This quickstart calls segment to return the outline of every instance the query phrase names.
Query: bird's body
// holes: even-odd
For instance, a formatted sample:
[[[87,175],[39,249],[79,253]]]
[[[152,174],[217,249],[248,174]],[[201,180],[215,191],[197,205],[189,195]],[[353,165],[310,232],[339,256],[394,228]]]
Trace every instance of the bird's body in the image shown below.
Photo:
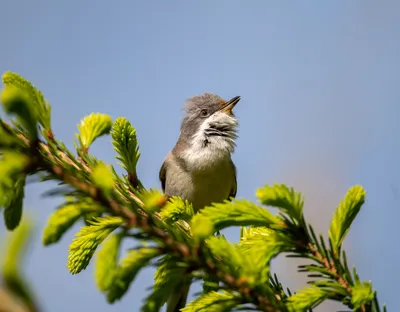
[[[236,97],[228,102],[216,95],[208,93],[189,99],[186,104],[186,114],[181,126],[180,136],[173,150],[168,153],[160,170],[160,179],[164,193],[168,196],[178,196],[192,203],[194,210],[197,211],[204,207],[236,196],[237,187],[236,170],[231,158],[231,154],[235,147],[236,131],[238,123],[231,111],[240,98]],[[168,303],[167,312],[177,312],[185,305],[189,284],[183,284],[178,292],[174,293]]]
[[[232,196],[235,188],[234,181],[227,183],[227,177],[232,177],[235,173],[235,167],[230,157],[225,157],[209,166],[198,170],[190,171],[186,170],[184,161],[180,160],[171,152],[165,160],[165,164],[174,170],[165,172],[166,181],[169,181],[165,189],[165,194],[169,196],[178,196],[192,203],[194,210],[196,211],[215,202],[220,202]],[[174,178],[169,178],[173,174]]]

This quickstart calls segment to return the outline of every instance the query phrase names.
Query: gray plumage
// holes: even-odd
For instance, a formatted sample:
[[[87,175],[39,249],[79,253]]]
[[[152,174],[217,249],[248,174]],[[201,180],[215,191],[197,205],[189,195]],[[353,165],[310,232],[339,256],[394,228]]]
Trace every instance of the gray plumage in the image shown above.
[[[217,203],[236,196],[237,189],[236,168],[230,157],[234,150],[238,123],[232,112],[233,108],[241,98],[239,96],[227,101],[214,94],[205,93],[191,98],[185,103],[185,115],[181,124],[179,139],[172,151],[168,153],[161,167],[159,176],[164,193],[168,196],[178,196],[191,202],[195,211],[213,203]],[[182,284],[169,300],[167,307],[167,312],[178,312],[185,304],[189,288],[188,284]]]

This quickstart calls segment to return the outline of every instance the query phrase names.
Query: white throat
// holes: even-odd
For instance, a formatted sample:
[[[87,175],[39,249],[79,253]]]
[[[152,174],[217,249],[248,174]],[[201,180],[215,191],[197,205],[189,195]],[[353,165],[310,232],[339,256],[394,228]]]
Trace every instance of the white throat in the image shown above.
[[[205,119],[197,132],[193,135],[190,147],[185,151],[184,156],[188,166],[195,170],[202,170],[211,169],[223,160],[230,160],[231,155],[234,151],[235,147],[235,140],[237,136],[237,130],[238,122],[234,117],[222,112],[218,112]]]

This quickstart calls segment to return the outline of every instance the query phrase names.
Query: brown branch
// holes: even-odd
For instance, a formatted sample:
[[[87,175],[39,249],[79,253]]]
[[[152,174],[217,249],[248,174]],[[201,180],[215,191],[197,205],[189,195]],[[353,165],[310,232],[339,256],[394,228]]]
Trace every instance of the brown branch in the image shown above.
[[[132,188],[137,188],[138,186],[138,179],[136,173],[129,173],[128,176],[128,180],[131,184],[134,187]]]
[[[345,279],[339,274],[337,269],[334,263],[331,262],[319,252],[317,248],[310,241],[307,246],[308,248],[315,257],[320,260],[321,264],[330,272],[334,275],[337,282],[348,292],[351,297],[352,294],[352,289],[350,285],[346,279]],[[360,308],[360,312],[366,312],[367,310],[366,306],[363,304]]]
[[[334,264],[329,262],[327,258],[322,255],[312,243],[308,243],[308,247],[314,256],[320,260],[320,261],[324,266],[330,272],[335,276],[338,283],[350,294],[351,294],[351,288],[348,282],[340,275],[338,273],[337,269]]]

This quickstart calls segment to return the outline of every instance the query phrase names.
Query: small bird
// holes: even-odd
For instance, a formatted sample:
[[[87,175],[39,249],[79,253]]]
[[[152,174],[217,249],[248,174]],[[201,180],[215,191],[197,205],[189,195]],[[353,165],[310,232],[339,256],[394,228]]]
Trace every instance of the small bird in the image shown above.
[[[192,204],[195,212],[206,206],[235,197],[237,192],[236,168],[230,156],[234,152],[237,133],[238,122],[232,111],[235,106],[240,100],[239,95],[227,101],[214,94],[206,93],[201,95],[192,97],[185,102],[185,115],[182,121],[179,138],[174,148],[167,155],[160,169],[159,176],[164,193],[167,197],[178,196]],[[177,312],[185,306],[190,285],[191,284],[183,281],[169,299],[167,305],[167,312]]]

